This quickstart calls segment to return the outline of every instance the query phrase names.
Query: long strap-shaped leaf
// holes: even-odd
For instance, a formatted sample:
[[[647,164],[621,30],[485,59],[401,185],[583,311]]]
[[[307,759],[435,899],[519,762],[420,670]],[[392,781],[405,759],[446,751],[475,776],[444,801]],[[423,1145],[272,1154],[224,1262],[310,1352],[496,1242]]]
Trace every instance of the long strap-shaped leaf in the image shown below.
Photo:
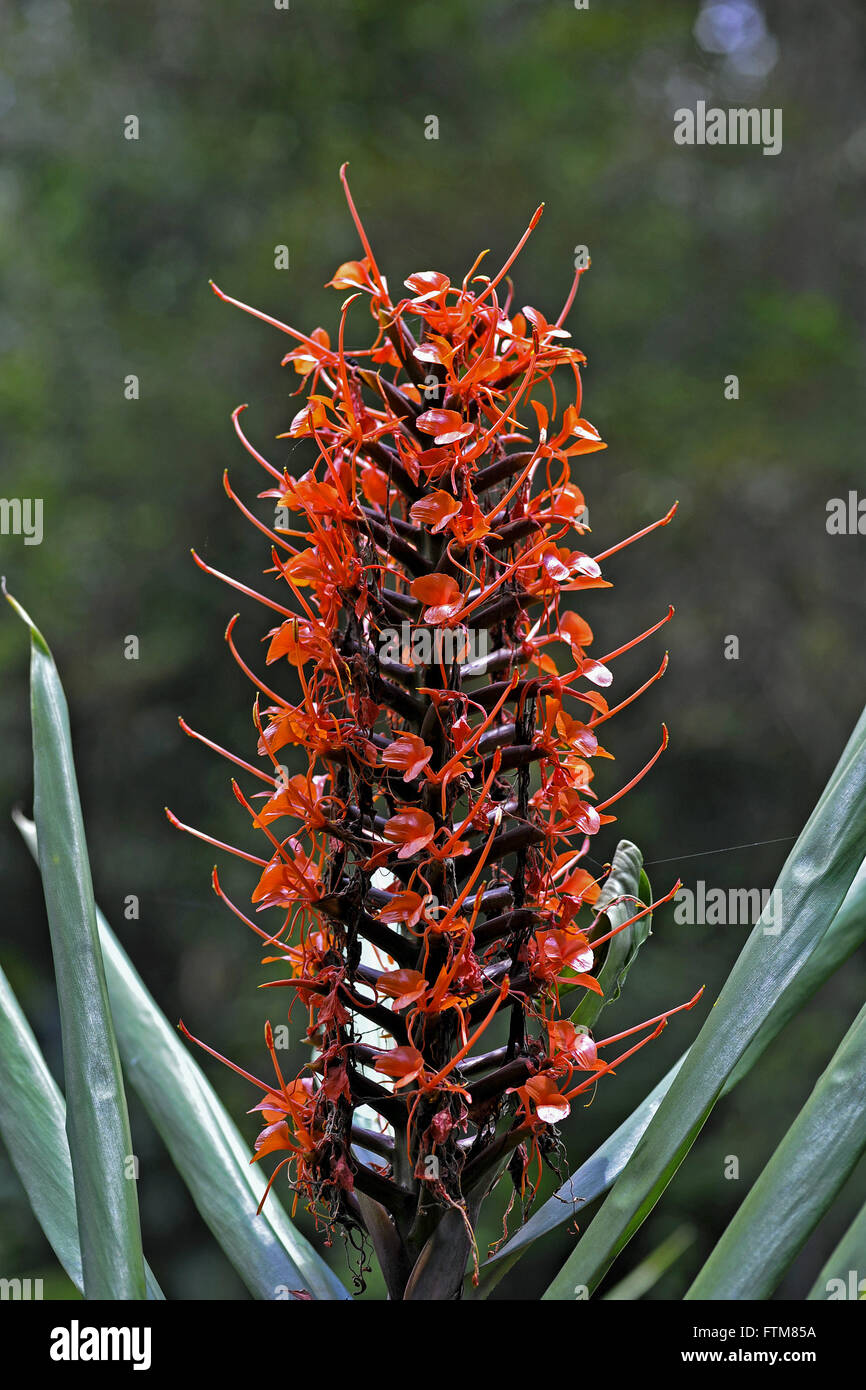
[[[864,1006],[821,1076],[809,1098],[736,1213],[686,1295],[686,1300],[768,1299],[808,1237],[825,1214],[866,1148],[866,1010]]]
[[[72,1164],[85,1298],[131,1300],[145,1298],[146,1290],[134,1161],[124,1089],[98,939],[89,860],[73,762],[66,700],[51,653],[42,635],[18,603],[6,595],[31,632],[31,708],[34,768],[34,814],[39,836],[40,863],[59,998],[67,1111],[66,1123]]]
[[[304,1290],[317,1299],[346,1299],[350,1297],[336,1274],[291,1223],[272,1191],[260,1217],[255,1212],[264,1192],[265,1179],[258,1166],[251,1166],[249,1149],[211,1085],[152,998],[104,919],[100,920],[100,930],[121,1051],[130,1080],[167,1147],[204,1220],[254,1296],[264,1299],[286,1298],[291,1291]]]
[[[821,941],[820,948],[813,951],[795,979],[766,1016],[764,1022],[725,1084],[723,1095],[727,1095],[751,1069],[768,1045],[814,994],[866,939],[866,859],[861,865],[838,911]]]
[[[602,1297],[607,1301],[635,1301],[640,1299],[656,1285],[659,1280],[693,1243],[697,1235],[696,1228],[686,1222],[672,1232],[663,1242]]]
[[[334,1272],[299,1231],[295,1230],[272,1191],[261,1217],[255,1214],[266,1180],[250,1162],[249,1149],[206,1077],[156,1004],[98,907],[97,919],[113,1016],[125,1071],[167,1147],[205,1222],[253,1295],[264,1300],[288,1297],[292,1291],[304,1289],[318,1299],[346,1299],[350,1296]],[[18,814],[14,818],[30,850],[36,855],[35,827]]]
[[[4,973],[0,969],[0,1133],[41,1228],[64,1269],[78,1289],[83,1292],[83,1275],[77,1225],[73,1177],[66,1127],[66,1104]],[[164,1297],[150,1269],[146,1266],[147,1298],[159,1301]]]
[[[485,1297],[535,1240],[571,1220],[583,1206],[609,1190],[624,1167],[682,1063],[684,1056],[600,1149],[577,1170],[482,1269],[479,1289],[466,1296]],[[822,942],[821,951],[814,951],[792,987],[788,988],[767,1015],[759,1031],[725,1085],[723,1095],[733,1089],[796,1012],[866,939],[866,864],[865,860]]]
[[[788,1005],[800,996],[799,978],[815,950],[822,950],[824,938],[866,852],[866,715],[864,711],[828,784],[781,872],[776,891],[782,895],[782,930],[776,935],[764,930],[775,926],[770,914],[762,914],[684,1064],[617,1182],[560,1273],[545,1293],[545,1299],[567,1300],[576,1284],[592,1290],[644,1220],[678,1168],[750,1046],[760,1035],[766,1019],[789,990]]]
[[[66,1109],[63,1097],[50,1073],[35,1038],[4,973],[0,969],[0,1132],[27,1193],[35,1216],[64,1269],[80,1290],[83,1284],[71,1164],[65,1129]]]
[[[840,1299],[866,1299],[866,1204],[864,1204],[832,1253],[807,1296],[808,1300],[836,1301]]]

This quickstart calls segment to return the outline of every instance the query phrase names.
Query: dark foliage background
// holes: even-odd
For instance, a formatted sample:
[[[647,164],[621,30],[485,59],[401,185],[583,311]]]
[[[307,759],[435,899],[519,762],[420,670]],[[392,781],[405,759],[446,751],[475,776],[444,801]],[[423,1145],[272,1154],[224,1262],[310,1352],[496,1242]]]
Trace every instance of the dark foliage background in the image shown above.
[[[1,494],[44,498],[44,544],[0,535],[0,569],[51,640],[69,696],[97,895],[164,1010],[255,1071],[262,1058],[258,949],[209,893],[212,851],[171,831],[162,805],[228,839],[246,832],[223,765],[178,733],[177,714],[238,751],[252,750],[251,693],[221,640],[237,598],[195,570],[188,548],[254,584],[269,556],[221,492],[223,468],[247,500],[262,484],[231,433],[229,410],[247,400],[246,429],[263,448],[289,422],[295,377],[278,367],[286,339],[215,300],[206,280],[303,328],[334,324],[340,298],[322,285],[359,248],[336,179],[342,160],[391,286],[419,268],[461,275],[483,246],[501,260],[541,199],[548,210],[517,267],[518,300],[556,314],[569,284],[576,244],[593,255],[570,326],[588,357],[585,410],[610,445],[579,469],[599,549],[681,503],[675,524],[608,563],[615,590],[588,596],[584,609],[605,652],[677,605],[676,623],[617,667],[618,690],[629,691],[671,650],[669,675],[611,728],[611,788],[647,758],[664,717],[673,735],[667,756],[624,805],[617,829],[642,845],[654,883],[769,888],[858,715],[866,687],[863,537],[827,535],[826,502],[863,485],[865,93],[864,12],[854,0],[700,4],[695,0],[594,0],[581,12],[568,0],[442,0],[404,5],[366,0],[219,1],[8,0],[0,16]],[[862,957],[835,978],[709,1123],[683,1169],[618,1266],[623,1273],[679,1225],[693,1225],[696,1240],[650,1296],[679,1298],[828,1060],[864,995]],[[564,1127],[573,1167],[614,1128],[696,1033],[746,936],[745,927],[678,926],[666,911],[611,1015],[622,1028],[708,985],[707,1005],[679,1019]],[[39,880],[7,817],[32,797],[24,636],[11,614],[0,620],[0,855],[2,960],[58,1076],[62,1075],[56,1004]],[[204,1229],[148,1123],[132,1101],[147,1255],[170,1298],[245,1297],[242,1287]],[[784,109],[784,150],[774,158],[753,147],[681,148],[673,142],[673,111],[697,101]],[[55,1296],[69,1292],[5,1158],[0,1163],[0,1273],[42,1275]],[[860,1170],[778,1293],[801,1298],[866,1192]],[[503,1297],[541,1292],[574,1238],[563,1232],[500,1287]],[[207,1069],[251,1140],[250,1089],[215,1063]],[[241,644],[255,654],[263,617],[242,601]],[[238,897],[251,891],[251,877],[233,862],[220,871]],[[140,896],[140,920],[123,920],[126,895]],[[726,1155],[740,1157],[740,1181],[722,1177]],[[123,659],[126,635],[139,635],[140,660]],[[724,399],[724,377],[739,375],[740,400]],[[140,400],[123,399],[127,374],[140,377]],[[275,245],[289,246],[290,270],[274,269]],[[123,138],[126,115],[140,117],[140,140]],[[739,660],[724,659],[726,636],[739,636]],[[439,116],[439,140],[425,139],[427,116]],[[494,1238],[500,1217],[492,1205],[484,1236]]]

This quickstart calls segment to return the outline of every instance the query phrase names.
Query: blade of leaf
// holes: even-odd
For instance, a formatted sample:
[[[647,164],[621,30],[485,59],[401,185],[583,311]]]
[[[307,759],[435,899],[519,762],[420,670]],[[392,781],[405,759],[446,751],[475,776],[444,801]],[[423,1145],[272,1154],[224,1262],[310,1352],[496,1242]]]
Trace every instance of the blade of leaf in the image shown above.
[[[807,1297],[809,1301],[837,1299],[866,1299],[866,1204],[864,1204],[827,1261]],[[831,1293],[830,1287],[834,1282],[838,1287]]]
[[[133,1155],[125,1095],[98,939],[89,862],[73,759],[66,700],[50,650],[26,612],[7,594],[9,601],[30,630],[31,649],[30,675],[34,773],[34,818],[39,832],[40,862],[60,1007],[67,1113],[66,1122],[72,1166],[85,1295],[88,1299],[136,1300],[147,1297],[136,1183],[129,1170]]]
[[[619,998],[627,974],[641,946],[651,934],[651,913],[619,932],[602,948],[605,953],[597,978],[603,992],[602,996],[586,991],[581,1002],[570,1017],[576,1026],[592,1027],[604,1007]],[[642,855],[640,849],[628,840],[620,840],[614,855],[610,870],[593,909],[595,913],[605,912],[611,931],[621,926],[651,901],[651,896],[642,899],[642,881],[649,888],[648,881],[642,869]],[[620,902],[613,902],[618,898],[625,898]]]
[[[800,976],[814,951],[820,951],[833,920],[866,853],[866,713],[865,709],[833,774],[783,868],[776,886],[784,909],[784,928],[779,935],[765,934],[764,926],[773,928],[775,913],[765,910],[746,943],[708,1019],[689,1052],[688,1057],[618,1181],[544,1297],[551,1300],[567,1299],[575,1283],[593,1289],[648,1214],[673,1176],[752,1042],[760,1035],[768,1016],[788,992],[787,1008],[798,1009],[813,987],[810,977],[801,985]]]
[[[664,1274],[694,1242],[697,1232],[690,1224],[683,1224],[674,1231],[653,1251],[604,1295],[602,1301],[637,1301],[654,1286]]]
[[[768,1299],[801,1248],[832,1203],[866,1149],[866,1093],[862,1084],[866,1068],[866,1005],[851,1026],[809,1098],[749,1192],[685,1296],[686,1300],[721,1300]]]
[[[63,1097],[48,1069],[35,1038],[4,973],[0,969],[0,1133],[29,1198],[34,1214],[66,1273],[80,1290],[83,1284],[71,1163],[65,1129],[66,1109]]]
[[[279,1297],[278,1291],[304,1289],[318,1299],[349,1299],[349,1294],[330,1267],[289,1220],[272,1191],[260,1217],[254,1215],[265,1188],[265,1179],[251,1161],[248,1147],[207,1078],[155,1002],[98,908],[97,919],[111,1004],[121,1054],[128,1079],[142,1101],[207,1225],[253,1295],[264,1300]],[[18,813],[13,818],[32,853],[36,856],[35,826]]]
[[[36,1219],[65,1271],[80,1292],[84,1290],[70,1153],[66,1130],[66,1104],[50,1072],[26,1018],[2,969],[0,969],[0,1132],[13,1165],[25,1189]],[[146,1266],[147,1295],[155,1301],[165,1298],[150,1269]]]
[[[813,951],[804,965],[796,981],[796,989],[786,990],[766,1019],[726,1083],[723,1094],[727,1094],[751,1069],[769,1043],[796,1014],[816,991],[866,939],[866,861],[864,859],[818,950]]]
[[[765,1019],[757,1035],[726,1084],[722,1095],[727,1095],[799,1009],[866,939],[866,864],[864,860],[818,951],[813,952],[798,979],[798,993],[787,990]],[[569,1221],[573,1213],[573,1196],[587,1180],[580,1175],[606,1151],[607,1145],[616,1146],[619,1138],[633,1132],[632,1144],[624,1143],[605,1165],[606,1181],[601,1188],[586,1187],[592,1194],[588,1201],[607,1190],[619,1175],[683,1061],[684,1056],[604,1146],[552,1196],[483,1268],[480,1290],[483,1297],[489,1292],[537,1237]],[[641,897],[652,897],[642,889]]]

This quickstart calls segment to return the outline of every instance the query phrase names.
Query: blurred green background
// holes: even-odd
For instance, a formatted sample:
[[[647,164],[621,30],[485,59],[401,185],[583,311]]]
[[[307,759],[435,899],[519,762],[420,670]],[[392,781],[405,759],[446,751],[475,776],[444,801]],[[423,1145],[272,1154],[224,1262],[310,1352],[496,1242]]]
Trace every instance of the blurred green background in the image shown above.
[[[864,10],[855,0],[700,3],[689,0],[483,0],[403,4],[362,0],[219,0],[7,1],[0,17],[0,414],[3,497],[44,499],[43,544],[0,535],[0,570],[52,642],[69,698],[97,897],[165,1012],[255,1072],[262,1064],[259,949],[209,892],[213,851],[170,830],[162,807],[236,842],[247,832],[222,763],[178,732],[176,715],[241,753],[252,752],[251,693],[221,639],[238,599],[192,566],[189,548],[254,585],[270,557],[222,493],[223,468],[248,503],[264,484],[231,432],[229,411],[245,401],[247,433],[280,465],[290,453],[272,440],[294,413],[284,336],[215,300],[207,281],[304,329],[334,324],[341,295],[322,287],[339,263],[360,253],[336,177],[344,159],[380,263],[395,290],[410,272],[434,267],[460,277],[482,247],[503,258],[542,199],[547,211],[516,268],[517,298],[555,317],[569,285],[576,245],[593,256],[569,326],[588,357],[584,409],[610,447],[579,462],[597,548],[605,548],[681,502],[675,524],[607,563],[616,589],[588,595],[582,608],[604,653],[677,606],[675,623],[617,664],[617,689],[626,694],[671,650],[669,674],[610,728],[612,789],[645,762],[666,719],[672,746],[594,852],[610,855],[618,831],[642,845],[653,883],[769,888],[849,734],[866,692],[863,536],[827,534],[827,502],[864,484]],[[712,1118],[673,1184],[617,1266],[621,1275],[685,1221],[697,1239],[649,1296],[679,1298],[806,1096],[863,998],[863,958],[845,967]],[[696,1033],[749,928],[677,925],[667,909],[610,1019],[623,1028],[708,986],[705,1005],[679,1018],[564,1126],[573,1168],[620,1122]],[[58,1076],[62,1075],[56,1002],[39,880],[8,818],[32,798],[24,631],[0,613],[0,864],[2,961]],[[133,1097],[146,1253],[169,1298],[233,1298],[247,1295],[206,1231]],[[674,110],[696,103],[782,108],[784,149],[681,147],[673,142]],[[68,1291],[5,1156],[0,1155],[0,1274],[45,1276],[47,1295]],[[866,1192],[860,1170],[778,1293],[801,1298]],[[563,1230],[499,1287],[498,1297],[535,1297],[574,1240]],[[205,1059],[206,1069],[252,1142],[254,1098],[244,1082]],[[242,599],[241,648],[255,660],[263,616]],[[233,861],[220,874],[242,901],[252,876]],[[490,1203],[483,1237],[496,1238],[501,1204]],[[140,659],[123,659],[126,635],[140,637]],[[723,1178],[726,1156],[739,1156],[740,1181]],[[140,919],[123,920],[128,894],[140,897]],[[290,269],[274,269],[275,246],[289,247]],[[139,400],[123,397],[128,374],[140,378]],[[739,400],[724,399],[727,375],[739,376]],[[139,117],[139,140],[124,139],[126,116]],[[728,636],[739,637],[739,660],[724,659]],[[346,1270],[339,1240],[329,1256]]]

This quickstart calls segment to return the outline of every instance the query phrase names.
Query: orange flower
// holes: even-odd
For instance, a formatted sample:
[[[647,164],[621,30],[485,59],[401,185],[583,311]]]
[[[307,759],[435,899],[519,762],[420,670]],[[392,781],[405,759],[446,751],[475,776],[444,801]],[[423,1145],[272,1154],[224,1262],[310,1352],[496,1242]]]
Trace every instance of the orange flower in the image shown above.
[[[393,999],[395,1009],[407,1008],[409,1004],[421,999],[426,992],[428,987],[425,976],[416,970],[401,969],[382,973],[374,984],[376,991]]]
[[[388,819],[384,827],[384,833],[387,839],[399,846],[398,858],[403,859],[411,857],[429,845],[435,833],[435,823],[432,817],[426,812],[414,809],[405,809]]]
[[[408,1085],[422,1074],[424,1069],[424,1059],[422,1053],[413,1046],[398,1046],[377,1055],[374,1063],[375,1069],[395,1079],[395,1090]]]
[[[415,579],[411,585],[411,594],[426,606],[423,614],[424,622],[433,625],[442,624],[459,612],[464,602],[459,586],[452,576],[439,573],[434,573]]]
[[[557,1124],[570,1114],[571,1107],[569,1102],[561,1093],[552,1078],[547,1073],[541,1073],[531,1077],[521,1088],[510,1088],[512,1092],[516,1091],[529,1113],[534,1114],[542,1124]]]
[[[381,752],[382,762],[389,766],[404,770],[404,781],[409,782],[417,779],[432,757],[433,751],[422,739],[412,734],[403,734]]]
[[[395,894],[387,905],[381,909],[378,915],[379,920],[385,923],[399,922],[408,928],[414,927],[419,921],[424,911],[424,899],[416,892],[410,890]]]
[[[429,525],[434,534],[442,531],[452,516],[460,510],[460,502],[451,494],[443,490],[434,490],[410,508],[409,515],[414,523]],[[423,598],[422,593],[415,596]]]
[[[416,427],[423,432],[434,436],[435,444],[444,446],[469,437],[475,432],[475,426],[470,422],[465,421],[458,411],[444,409],[431,409],[418,416],[416,422]]]

